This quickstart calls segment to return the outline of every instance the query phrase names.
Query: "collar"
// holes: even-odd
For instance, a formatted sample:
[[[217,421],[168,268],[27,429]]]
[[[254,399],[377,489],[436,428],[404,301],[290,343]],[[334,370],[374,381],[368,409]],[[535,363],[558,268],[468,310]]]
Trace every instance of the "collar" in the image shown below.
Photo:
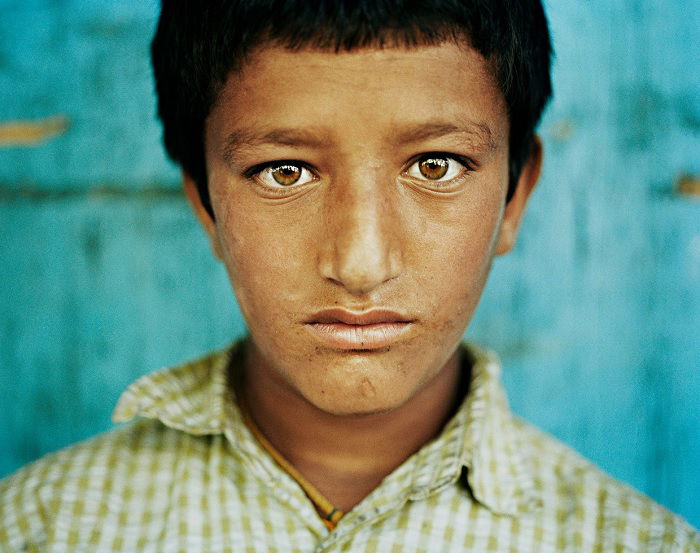
[[[422,448],[412,459],[413,471],[405,472],[411,500],[427,497],[458,480],[466,470],[466,482],[475,500],[494,513],[513,516],[538,508],[542,504],[534,485],[533,467],[527,453],[528,446],[510,410],[500,381],[501,365],[495,354],[471,344],[463,344],[463,358],[471,361],[471,379],[468,394],[456,413],[437,438]],[[234,445],[243,446],[248,434],[228,383],[228,365],[239,360],[243,342],[238,342],[228,349],[216,352],[199,360],[144,376],[132,384],[121,396],[112,417],[114,422],[125,422],[137,416],[158,420],[167,426],[194,435],[225,434]]]
[[[476,499],[496,513],[514,516],[539,508],[542,502],[535,488],[534,468],[529,453],[529,446],[509,407],[504,389],[501,383],[501,362],[494,353],[469,344],[464,346],[472,358],[472,377],[468,394],[454,424],[463,427],[462,461],[467,470],[468,483]]]
[[[206,357],[172,368],[163,369],[143,376],[130,385],[120,398],[112,415],[113,422],[117,423],[126,422],[137,416],[157,420],[169,427],[194,435],[222,434],[227,428],[227,415],[231,412],[232,396],[229,392],[227,369],[230,361],[242,348],[239,342],[231,347],[211,354]],[[240,413],[236,408],[236,414],[240,419]]]
[[[535,488],[535,479],[527,443],[521,429],[509,409],[504,390],[500,382],[501,364],[495,353],[465,342],[462,346],[462,361],[471,364],[471,378],[468,392],[463,402],[436,440],[426,445],[416,454],[411,499],[427,497],[462,478],[474,499],[495,514],[515,516],[537,509],[541,506],[541,499]]]

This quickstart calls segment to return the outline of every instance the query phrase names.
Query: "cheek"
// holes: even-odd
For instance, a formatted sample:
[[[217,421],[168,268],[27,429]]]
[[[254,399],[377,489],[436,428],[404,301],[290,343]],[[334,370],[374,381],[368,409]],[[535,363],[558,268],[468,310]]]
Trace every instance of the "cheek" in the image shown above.
[[[499,198],[484,197],[460,206],[438,224],[434,222],[428,225],[425,236],[434,236],[421,247],[423,268],[420,272],[418,287],[425,293],[423,300],[430,315],[426,321],[430,329],[427,334],[433,342],[438,341],[449,347],[459,342],[476,308],[487,278],[494,252],[502,211]]]
[[[416,262],[423,266],[419,271],[424,288],[434,292],[436,302],[444,303],[448,298],[460,299],[464,303],[465,296],[480,292],[488,272],[490,266],[498,236],[503,210],[499,197],[492,195],[474,198],[461,204],[456,204],[443,211],[440,217],[426,218],[415,234],[414,242],[417,246],[413,254]]]
[[[236,204],[221,202],[225,206],[217,216],[217,235],[223,259],[241,310],[249,325],[259,320],[264,324],[270,324],[290,316],[284,309],[285,305],[298,299],[302,292],[300,279],[303,274],[303,254],[293,232],[279,227],[279,218],[267,218],[242,202]]]

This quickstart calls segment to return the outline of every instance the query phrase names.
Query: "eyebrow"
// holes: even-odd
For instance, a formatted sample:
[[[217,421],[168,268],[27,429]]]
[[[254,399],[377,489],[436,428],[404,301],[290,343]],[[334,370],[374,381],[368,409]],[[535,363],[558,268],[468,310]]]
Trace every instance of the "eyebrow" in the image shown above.
[[[481,146],[488,150],[495,149],[497,145],[494,140],[493,134],[490,128],[487,124],[481,122],[467,121],[462,121],[457,124],[446,122],[433,122],[421,124],[411,125],[399,131],[392,141],[398,144],[410,144],[451,135],[458,135],[468,137],[469,141]]]
[[[231,161],[236,150],[242,147],[250,147],[254,148],[261,145],[307,147],[319,147],[329,142],[324,137],[322,129],[314,127],[307,127],[303,129],[282,128],[259,132],[245,129],[238,129],[229,134],[224,142],[223,156],[226,161]]]
[[[314,126],[301,129],[291,128],[280,128],[258,131],[247,129],[236,129],[228,135],[224,143],[223,157],[229,163],[234,157],[236,150],[246,147],[254,148],[262,145],[319,148],[327,145],[330,141],[326,132],[323,128]],[[400,145],[412,144],[428,140],[452,135],[461,136],[477,147],[490,151],[497,147],[490,127],[484,123],[471,121],[461,121],[457,124],[449,122],[436,121],[425,123],[411,124],[399,130],[394,134],[390,140],[393,144]]]

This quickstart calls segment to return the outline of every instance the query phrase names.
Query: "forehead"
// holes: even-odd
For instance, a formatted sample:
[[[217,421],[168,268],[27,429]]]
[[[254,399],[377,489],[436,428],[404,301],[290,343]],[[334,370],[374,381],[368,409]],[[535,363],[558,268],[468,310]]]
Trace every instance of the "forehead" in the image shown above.
[[[399,133],[403,136],[414,134],[427,125],[433,128],[446,125],[468,127],[485,141],[498,142],[507,137],[507,119],[505,103],[488,60],[465,43],[446,42],[441,44],[410,47],[368,48],[336,53],[312,49],[293,51],[280,47],[263,47],[254,51],[242,68],[229,76],[208,119],[208,131],[218,132],[225,127],[234,141],[251,143],[264,132],[282,128],[310,131],[321,141],[328,139],[324,134],[353,133],[368,135],[371,131],[389,138]]]

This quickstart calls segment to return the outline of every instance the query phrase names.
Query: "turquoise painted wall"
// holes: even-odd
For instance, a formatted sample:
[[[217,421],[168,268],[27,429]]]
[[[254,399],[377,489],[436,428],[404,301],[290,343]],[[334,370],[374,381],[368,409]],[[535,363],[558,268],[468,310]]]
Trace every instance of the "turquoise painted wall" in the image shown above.
[[[551,0],[549,10],[557,53],[555,72],[556,99],[541,127],[547,150],[544,177],[525,222],[521,241],[512,256],[498,261],[469,335],[502,353],[505,376],[514,410],[566,441],[607,470],[700,525],[700,241],[700,199],[692,194],[700,169],[700,98],[699,3],[674,0]],[[0,0],[0,142],[10,136],[26,141],[43,133],[56,133],[35,144],[0,148],[0,476],[48,452],[110,428],[109,414],[122,388],[139,375],[225,344],[245,332],[223,271],[213,260],[179,190],[177,171],[162,154],[146,51],[157,13],[156,1],[132,2],[113,0]]]

